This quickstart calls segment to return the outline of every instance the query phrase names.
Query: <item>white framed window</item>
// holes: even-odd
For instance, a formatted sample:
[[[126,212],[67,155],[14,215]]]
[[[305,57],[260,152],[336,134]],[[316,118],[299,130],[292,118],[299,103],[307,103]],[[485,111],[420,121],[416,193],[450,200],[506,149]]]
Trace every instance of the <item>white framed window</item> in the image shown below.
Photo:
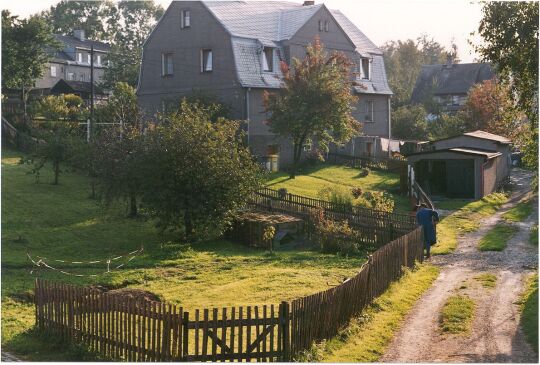
[[[91,54],[87,54],[87,62],[86,63],[90,64],[91,62]]]
[[[188,28],[192,25],[191,24],[190,10],[186,9],[185,9],[181,11],[181,29]]]
[[[261,56],[263,71],[270,72],[274,71],[273,70],[274,58],[274,49],[270,47],[264,47]]]
[[[99,55],[99,53],[96,57],[96,62],[98,66],[101,66],[102,64],[102,55]]]
[[[67,74],[67,79],[70,80],[74,80],[75,76],[76,75],[72,72],[71,72]]]
[[[319,28],[319,31],[322,31],[320,32],[324,31],[324,25],[323,20],[319,20],[318,24]]]
[[[459,95],[452,95],[452,105],[459,105],[460,99]]]
[[[77,62],[82,63],[83,61],[83,54],[79,52],[77,54]]]
[[[51,77],[57,77],[57,71],[56,66],[51,66],[50,69],[50,73]]]
[[[370,80],[370,71],[371,66],[370,59],[366,58],[361,58],[360,66],[360,70],[361,78],[365,80]]]
[[[211,49],[202,49],[201,52],[201,72],[205,73],[206,72],[211,72],[213,69],[213,54]]]
[[[162,53],[162,76],[168,76],[173,75],[173,54],[171,53]]]
[[[325,32],[329,32],[329,21],[325,21],[324,26],[324,30]]]
[[[374,122],[374,101],[372,100],[366,100],[365,105],[365,121],[368,122]]]

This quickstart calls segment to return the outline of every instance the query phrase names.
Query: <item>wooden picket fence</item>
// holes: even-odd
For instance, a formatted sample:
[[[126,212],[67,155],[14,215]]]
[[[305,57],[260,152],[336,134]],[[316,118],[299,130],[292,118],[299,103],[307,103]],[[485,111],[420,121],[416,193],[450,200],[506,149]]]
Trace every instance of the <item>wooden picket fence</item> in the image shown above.
[[[387,158],[367,156],[355,156],[333,153],[328,154],[327,162],[335,164],[340,164],[349,166],[355,168],[367,168],[375,170],[388,171],[398,171],[404,167],[406,168],[407,164],[406,160],[394,158]]]
[[[415,217],[411,215],[373,210],[356,206],[350,208],[336,205],[331,202],[288,193],[283,195],[277,190],[266,188],[260,189],[248,199],[248,206],[268,211],[272,211],[291,214],[299,213],[301,218],[305,218],[314,208],[319,208],[324,209],[326,217],[336,220],[347,220],[350,226],[359,229],[378,231],[382,231],[393,230],[392,239],[407,233],[414,229],[416,225]]]
[[[35,289],[35,311],[37,328],[45,332],[53,332],[71,341],[82,342],[91,349],[111,359],[129,361],[290,361],[317,341],[331,338],[374,299],[388,288],[391,282],[398,279],[403,273],[403,267],[412,267],[415,262],[423,260],[423,235],[421,227],[416,229],[378,249],[361,268],[356,276],[333,288],[302,298],[276,305],[251,306],[195,310],[191,313],[173,304],[144,301],[100,292],[93,289],[48,282],[37,278]]]

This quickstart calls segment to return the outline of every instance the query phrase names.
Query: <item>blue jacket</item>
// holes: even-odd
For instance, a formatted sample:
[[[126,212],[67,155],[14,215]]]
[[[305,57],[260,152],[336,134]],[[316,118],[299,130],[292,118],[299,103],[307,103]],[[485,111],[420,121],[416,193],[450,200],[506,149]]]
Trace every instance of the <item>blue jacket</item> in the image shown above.
[[[425,243],[432,244],[436,243],[436,234],[434,225],[433,220],[438,221],[439,217],[438,213],[434,210],[426,208],[420,208],[416,214],[416,218],[418,225],[423,226],[424,230],[424,235]]]

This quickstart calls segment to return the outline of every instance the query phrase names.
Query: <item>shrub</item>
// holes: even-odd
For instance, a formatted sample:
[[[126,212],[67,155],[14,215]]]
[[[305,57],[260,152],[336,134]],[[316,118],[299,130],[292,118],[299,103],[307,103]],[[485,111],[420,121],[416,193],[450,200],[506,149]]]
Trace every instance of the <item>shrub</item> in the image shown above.
[[[324,188],[319,191],[318,195],[320,199],[328,201],[338,208],[345,210],[352,211],[353,205],[354,205],[353,198],[350,191],[344,187],[334,186],[329,186]]]
[[[45,119],[50,120],[57,120],[65,118],[68,114],[69,110],[63,96],[59,96],[49,95],[41,100],[38,109],[40,114],[42,114]]]
[[[365,168],[362,168],[359,174],[359,177],[366,177],[368,176],[370,172],[369,168],[363,167]]]
[[[359,187],[355,187],[351,189],[351,193],[352,193],[354,199],[357,199],[361,196],[363,192],[361,188]]]
[[[315,239],[322,252],[329,253],[339,253],[344,255],[355,254],[359,254],[359,243],[357,240],[357,232],[355,231],[349,226],[347,221],[341,222],[326,218],[322,209],[314,209],[311,214],[311,221],[314,225]]]
[[[355,205],[371,209],[383,211],[388,212],[393,212],[395,203],[391,195],[385,192],[375,191],[369,191],[362,194],[362,196],[355,200]]]

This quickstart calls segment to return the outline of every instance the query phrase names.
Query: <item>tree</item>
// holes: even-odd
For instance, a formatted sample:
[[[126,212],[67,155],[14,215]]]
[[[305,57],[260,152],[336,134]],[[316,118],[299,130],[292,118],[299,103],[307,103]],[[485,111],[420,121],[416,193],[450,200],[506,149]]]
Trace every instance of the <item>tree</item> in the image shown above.
[[[529,135],[524,135],[521,142],[525,147],[525,160],[529,167],[537,169],[538,165],[538,78],[539,2],[485,2],[482,9],[483,15],[478,31],[483,40],[482,44],[477,46],[476,49],[483,59],[496,65],[500,78],[510,86],[510,98],[516,101],[516,106],[526,114],[530,124]]]
[[[94,159],[93,164],[89,167],[93,168],[97,177],[99,194],[102,201],[107,205],[118,199],[123,199],[129,202],[128,217],[136,217],[138,213],[137,199],[142,193],[142,188],[147,177],[142,173],[141,164],[143,160],[143,137],[139,128],[130,125],[121,127],[111,128],[102,132],[97,140],[93,144]],[[121,132],[122,138],[119,137]]]
[[[430,140],[435,140],[450,137],[456,136],[462,134],[467,131],[466,124],[462,117],[458,113],[458,115],[444,113],[436,116],[436,118],[428,122],[428,136]]]
[[[110,32],[110,37],[112,45],[111,52],[109,56],[110,66],[105,70],[104,79],[104,87],[109,88],[118,82],[125,82],[133,87],[137,86],[138,77],[142,54],[142,47],[144,42],[149,35],[155,24],[163,14],[164,10],[160,5],[156,5],[153,1],[124,1],[117,2],[114,12],[115,16],[110,18],[109,22],[114,30],[114,32]]]
[[[50,121],[64,120],[68,119],[72,121],[76,121],[83,120],[87,113],[87,110],[81,97],[73,94],[67,94],[63,95],[49,95],[40,100],[38,104],[37,111],[46,119]]]
[[[242,142],[242,136],[238,131],[239,123],[222,119],[212,123],[208,115],[197,105],[190,106],[184,101],[182,112],[169,115],[166,122],[159,125],[145,135],[145,150],[144,157],[140,159],[141,175],[145,177],[145,185],[141,200],[150,213],[157,218],[159,228],[183,231],[186,238],[200,238],[212,233],[222,233],[224,228],[230,221],[232,212],[244,204],[245,199],[259,187],[261,182],[261,169],[253,159],[248,149]]]
[[[406,105],[410,102],[411,96],[417,79],[421,71],[422,65],[439,64],[446,62],[449,54],[457,63],[457,47],[453,45],[452,50],[448,51],[436,41],[427,37],[426,35],[422,35],[416,41],[411,39],[386,42],[382,47],[389,85],[394,94],[392,99],[394,111],[401,106]]]
[[[471,131],[476,130],[482,130],[514,139],[522,130],[521,126],[523,118],[514,106],[514,102],[510,97],[510,93],[507,85],[499,83],[495,80],[487,80],[472,87],[469,91],[466,103],[459,115],[465,120],[467,130]]]
[[[103,20],[109,18],[112,14],[113,3],[109,1],[95,0],[97,1],[76,1],[62,0],[39,14],[47,23],[51,25],[52,29],[55,34],[70,35],[74,29],[78,29],[85,30],[85,34],[89,39],[100,40],[107,40],[109,31],[107,22]]]
[[[399,107],[393,112],[392,125],[392,134],[394,138],[416,140],[425,140],[427,137],[427,124],[426,120],[427,114],[422,105],[414,105],[410,106],[403,106]]]
[[[316,140],[322,149],[327,149],[329,142],[341,143],[350,140],[355,134],[359,133],[360,125],[351,115],[353,104],[357,99],[351,92],[351,72],[352,63],[343,53],[333,52],[329,57],[320,41],[317,37],[314,42],[306,47],[306,55],[302,61],[293,57],[292,70],[283,62],[281,66],[283,77],[283,86],[279,93],[264,93],[266,111],[272,114],[269,119],[270,130],[278,135],[292,139],[293,147],[293,162],[290,177],[294,179],[305,141]]]
[[[35,81],[43,75],[45,68],[45,64],[51,59],[51,50],[57,49],[59,45],[55,39],[47,23],[35,16],[28,19],[19,20],[17,16],[11,16],[8,10],[2,10],[2,89],[8,88],[20,90],[24,114],[26,119],[27,105],[29,93],[35,84]]]
[[[74,136],[72,128],[69,124],[64,123],[56,126],[55,130],[42,130],[38,139],[42,141],[38,146],[36,151],[29,159],[34,165],[31,171],[36,177],[36,181],[39,181],[40,173],[42,169],[49,163],[51,164],[54,175],[53,185],[58,185],[59,181],[59,177],[62,171],[61,166],[69,160]]]
[[[115,123],[120,125],[120,132],[121,134],[124,126],[130,127],[142,128],[143,115],[138,103],[135,89],[125,82],[119,82],[114,85],[112,92],[112,95],[109,99],[107,104],[105,107],[105,115],[107,116],[108,122]]]

